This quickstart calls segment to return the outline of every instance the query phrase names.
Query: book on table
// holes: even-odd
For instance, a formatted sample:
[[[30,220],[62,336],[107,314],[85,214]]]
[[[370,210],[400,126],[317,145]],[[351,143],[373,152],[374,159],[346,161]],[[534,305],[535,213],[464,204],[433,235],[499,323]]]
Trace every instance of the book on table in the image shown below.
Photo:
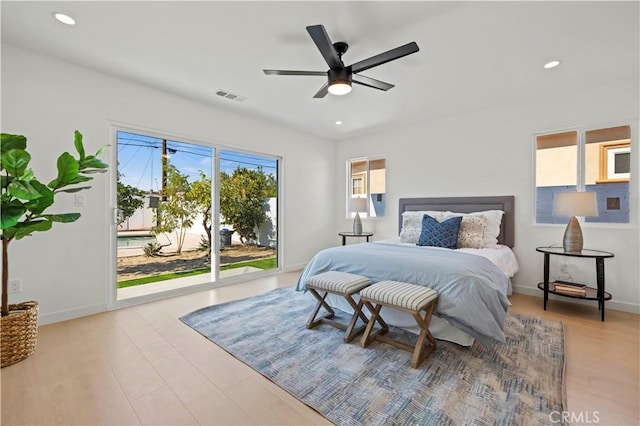
[[[583,284],[570,282],[567,281],[557,280],[552,283],[555,285],[559,285],[563,287],[569,287],[574,288],[585,289],[587,285]]]
[[[554,291],[560,292],[568,294],[581,295],[586,295],[586,285],[582,284],[565,282],[561,281],[555,281],[553,284]]]
[[[553,290],[559,293],[577,295],[582,295],[582,296],[586,295],[586,289],[581,290],[579,289],[577,290],[557,287]]]

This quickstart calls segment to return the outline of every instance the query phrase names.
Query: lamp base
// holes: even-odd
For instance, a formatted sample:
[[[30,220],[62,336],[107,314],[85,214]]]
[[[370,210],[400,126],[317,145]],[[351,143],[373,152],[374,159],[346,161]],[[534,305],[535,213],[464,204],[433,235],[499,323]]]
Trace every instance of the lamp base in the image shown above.
[[[356,212],[353,223],[353,233],[356,235],[361,235],[362,233],[362,224],[361,219],[358,212]]]
[[[563,247],[565,251],[570,252],[581,252],[583,248],[583,236],[580,225],[576,217],[574,215],[570,220],[566,228],[563,239]]]

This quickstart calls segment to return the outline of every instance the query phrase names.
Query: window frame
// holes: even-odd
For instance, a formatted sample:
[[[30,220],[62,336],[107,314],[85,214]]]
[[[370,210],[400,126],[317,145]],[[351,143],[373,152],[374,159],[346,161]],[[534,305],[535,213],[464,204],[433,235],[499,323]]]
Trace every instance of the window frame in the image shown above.
[[[598,183],[630,182],[630,172],[616,173],[612,168],[612,164],[615,160],[615,154],[620,153],[631,153],[631,142],[622,142],[614,141],[614,142],[600,145],[599,160],[599,164],[600,168],[599,173],[599,179],[595,182]]]
[[[181,142],[209,147],[213,149],[212,166],[212,200],[218,200],[212,203],[212,217],[220,218],[219,196],[220,174],[220,151],[231,151],[251,155],[262,156],[276,160],[277,196],[276,204],[277,212],[276,222],[277,242],[277,268],[251,273],[251,279],[275,275],[284,272],[283,260],[285,243],[283,235],[284,227],[284,212],[283,203],[285,188],[284,170],[286,166],[285,155],[252,149],[242,148],[222,142],[196,138],[169,131],[128,124],[110,120],[109,125],[110,140],[117,146],[117,135],[119,131],[157,138],[163,138]],[[118,300],[117,293],[117,270],[116,265],[117,261],[115,247],[111,250],[109,274],[106,291],[108,295],[108,309],[113,309],[130,306],[175,296],[232,284],[236,279],[232,277],[221,278],[219,272],[220,238],[213,238],[215,250],[215,260],[212,255],[212,272],[215,268],[215,279],[210,282],[132,298]],[[111,176],[110,180],[109,201],[110,211],[109,240],[113,246],[117,232],[116,216],[117,210],[117,173],[118,167],[111,167],[109,172]],[[110,164],[118,164],[117,150],[112,148],[110,156]],[[215,226],[220,226],[217,220]]]
[[[380,216],[372,215],[371,184],[371,163],[376,161],[383,160],[384,164],[385,182],[386,182],[386,156],[382,155],[371,156],[346,159],[346,194],[345,201],[346,219],[353,219],[355,216],[355,212],[351,210],[352,203],[351,200],[355,198],[362,198],[366,199],[366,210],[359,213],[362,218],[376,218]],[[354,180],[362,178],[364,192],[358,193],[354,192]],[[352,163],[365,162],[365,170],[352,173]],[[386,194],[386,183],[385,184],[385,192],[382,194]]]
[[[368,191],[368,186],[367,171],[362,171],[364,172],[352,173],[351,176],[350,194],[352,198],[359,195],[367,195]],[[356,192],[356,181],[360,180],[359,181],[363,182],[357,187],[361,187],[361,191]]]

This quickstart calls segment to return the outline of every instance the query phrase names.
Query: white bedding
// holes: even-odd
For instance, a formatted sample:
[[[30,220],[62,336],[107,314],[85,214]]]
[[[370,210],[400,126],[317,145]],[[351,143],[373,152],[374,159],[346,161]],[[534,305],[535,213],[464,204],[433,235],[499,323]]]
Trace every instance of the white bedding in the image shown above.
[[[493,262],[507,277],[512,278],[519,270],[519,266],[514,253],[509,247],[502,245],[498,245],[494,248],[484,248],[480,249],[468,248],[464,248],[456,249],[459,251],[482,256]],[[392,239],[377,241],[379,243],[395,244],[411,246],[415,246],[415,244],[405,243],[400,242],[400,238],[398,237]]]
[[[512,293],[511,282],[510,278],[514,276],[519,270],[519,266],[514,253],[509,247],[502,245],[493,248],[473,249],[469,248],[457,249],[466,253],[482,256],[486,258],[496,265],[509,278],[508,283],[508,288],[504,291],[509,295]],[[450,341],[463,346],[469,346],[474,343],[474,338],[468,334],[452,326],[444,319],[434,315],[430,325],[430,331],[436,339]],[[408,313],[398,310],[383,307],[381,313],[382,317],[388,324],[402,328],[414,333],[419,334],[419,329],[414,318]],[[328,294],[327,299],[328,304],[333,307],[349,313],[353,313],[353,310],[343,297],[332,294]],[[376,243],[393,244],[415,246],[415,244],[401,243],[399,237],[393,239],[380,241]],[[357,294],[353,299],[358,300]]]

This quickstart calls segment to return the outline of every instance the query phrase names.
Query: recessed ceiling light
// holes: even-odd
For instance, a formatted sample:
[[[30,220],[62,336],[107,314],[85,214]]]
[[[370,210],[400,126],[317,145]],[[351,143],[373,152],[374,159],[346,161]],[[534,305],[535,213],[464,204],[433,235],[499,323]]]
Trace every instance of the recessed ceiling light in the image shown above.
[[[64,24],[69,25],[75,25],[75,23],[76,23],[74,19],[68,15],[61,13],[57,12],[52,15],[56,18],[55,19]]]
[[[560,61],[554,60],[553,61],[547,62],[544,66],[545,69],[549,69],[557,67],[560,63]]]
[[[334,123],[337,125],[342,125],[343,123],[343,122],[339,120]]]

